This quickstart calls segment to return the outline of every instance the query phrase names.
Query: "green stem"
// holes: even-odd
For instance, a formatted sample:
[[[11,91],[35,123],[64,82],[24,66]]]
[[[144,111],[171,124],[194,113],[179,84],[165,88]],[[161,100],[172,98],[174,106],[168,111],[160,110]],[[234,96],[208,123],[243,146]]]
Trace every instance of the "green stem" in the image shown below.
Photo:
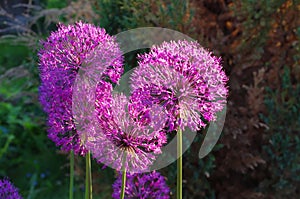
[[[86,174],[85,191],[85,199],[92,199],[92,181],[91,168],[91,164],[90,151],[88,151],[86,155]]]
[[[125,194],[126,180],[126,170],[125,168],[122,172],[122,187],[121,192],[120,199],[124,199]]]
[[[178,156],[177,163],[177,199],[182,199],[182,131],[179,127],[177,134],[177,158]]]
[[[122,164],[122,185],[121,190],[120,199],[124,199],[125,195],[126,179],[126,171],[125,164],[127,155],[125,150],[123,159]]]
[[[73,195],[74,179],[74,154],[73,150],[71,150],[70,155],[70,179],[69,194],[69,199],[73,199]]]

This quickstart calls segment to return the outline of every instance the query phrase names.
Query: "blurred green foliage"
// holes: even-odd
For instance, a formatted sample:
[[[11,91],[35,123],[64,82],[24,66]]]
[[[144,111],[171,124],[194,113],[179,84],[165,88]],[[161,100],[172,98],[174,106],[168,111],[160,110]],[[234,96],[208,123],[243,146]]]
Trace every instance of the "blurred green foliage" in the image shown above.
[[[260,1],[248,0],[240,0],[241,8],[238,9],[236,7],[234,10],[236,14],[238,20],[242,20],[243,30],[243,34],[249,37],[251,37],[251,43],[262,47],[266,39],[268,33],[271,27],[273,20],[271,17],[280,7],[286,0],[264,0]],[[259,29],[261,31],[252,31],[255,29]]]
[[[100,23],[100,26],[106,29],[108,33],[115,34],[125,30],[141,27],[148,27],[150,26],[163,27],[181,31],[182,27],[190,25],[194,10],[189,6],[189,1],[177,0],[164,1],[160,0],[157,1],[153,0],[146,1],[140,0],[96,0],[97,3],[95,7],[96,11],[100,15],[100,20],[95,22]]]
[[[60,187],[65,178],[63,170],[59,171],[61,166],[65,163],[65,157],[58,155],[55,151],[55,146],[47,137],[45,124],[46,118],[38,102],[38,89],[39,81],[37,77],[37,70],[36,63],[28,56],[33,53],[25,46],[12,46],[6,42],[1,50],[6,53],[2,54],[0,61],[1,70],[0,77],[0,164],[0,176],[9,176],[17,187],[19,187],[24,198],[38,198],[42,196],[52,195],[48,198],[56,197],[50,193]]]
[[[46,8],[50,8],[48,9],[54,8],[59,8],[57,9],[62,8],[63,8],[67,6],[68,5],[68,1],[66,0],[43,0],[46,1]]]
[[[0,55],[1,53],[0,60],[0,74],[2,74],[8,69],[12,67],[20,65],[26,60],[23,59],[29,55],[29,49],[25,46],[19,46],[7,45],[7,43],[1,43],[0,46]],[[12,53],[13,51],[13,55]]]
[[[267,94],[265,98],[265,103],[268,111],[268,115],[261,115],[262,120],[270,127],[269,132],[271,133],[269,137],[269,143],[263,146],[263,148],[266,153],[266,158],[269,163],[268,168],[270,179],[266,180],[263,188],[270,192],[275,193],[276,198],[287,198],[293,196],[297,193],[297,189],[300,185],[300,158],[299,154],[300,146],[300,100],[299,96],[300,90],[300,83],[294,84],[292,82],[292,75],[289,68],[285,66],[281,81],[281,87],[274,89],[267,88]]]
[[[269,34],[272,24],[274,21],[273,14],[277,12],[280,7],[286,0],[264,0],[260,1],[250,0],[240,0],[233,8],[234,14],[235,12],[236,19],[240,21],[242,26],[243,32],[242,39],[242,45],[240,45],[238,49],[246,55],[245,57],[241,57],[241,62],[245,64],[245,63],[252,64],[262,58],[265,49],[264,49],[269,36]]]

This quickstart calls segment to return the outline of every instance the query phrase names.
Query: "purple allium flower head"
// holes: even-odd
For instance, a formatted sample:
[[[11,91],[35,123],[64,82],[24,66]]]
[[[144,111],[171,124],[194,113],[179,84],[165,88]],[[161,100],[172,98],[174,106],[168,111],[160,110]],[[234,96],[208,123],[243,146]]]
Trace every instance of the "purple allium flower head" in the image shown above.
[[[131,174],[133,175],[127,174],[127,177],[125,191],[125,199],[135,198],[142,199],[169,199],[170,190],[165,181],[164,177],[160,175],[160,173],[159,173],[155,171],[149,173]],[[122,175],[119,175],[117,179],[113,185],[113,192],[112,197],[115,199],[121,198],[120,197],[122,182]]]
[[[3,179],[1,180],[0,181],[0,198],[3,199],[21,199],[23,198],[19,195],[18,190],[8,179]]]
[[[157,129],[163,129],[169,131],[174,130],[174,122],[173,124],[174,117],[175,113],[176,115],[177,107],[176,100],[170,91],[164,88],[159,87],[156,85],[152,84],[150,85],[146,85],[142,88],[138,88],[131,94],[130,98],[132,102],[132,106],[134,106],[134,109],[130,110],[132,116],[135,120],[144,125],[155,122],[160,122],[156,126]],[[149,111],[155,107],[159,106],[161,110],[157,109],[152,115],[152,118],[149,118]],[[155,120],[153,120],[156,113],[159,117]],[[167,109],[169,114],[165,113],[163,109]],[[161,118],[165,118],[162,121]]]
[[[150,107],[154,104],[158,104],[164,107],[170,118],[168,123],[168,130],[174,130],[179,126],[183,129],[187,126],[194,131],[199,130],[206,125],[205,122],[216,120],[216,112],[222,110],[226,102],[228,90],[225,84],[228,79],[220,63],[220,58],[214,56],[203,48],[197,42],[179,41],[165,42],[158,46],[153,46],[150,52],[139,56],[139,65],[133,73],[131,77],[131,83],[132,95],[140,95],[144,94],[139,103],[141,107]]]
[[[86,140],[86,146],[91,152],[94,158],[95,158],[100,162],[115,169],[120,170],[126,169],[127,172],[134,173],[147,171],[154,160],[157,154],[161,153],[161,148],[164,143],[166,143],[166,137],[164,132],[149,128],[148,126],[142,125],[134,120],[128,110],[131,105],[129,101],[125,95],[118,93],[112,93],[112,85],[106,82],[102,82],[102,85],[96,91],[96,108],[97,120],[90,128],[86,128],[88,132],[88,136]],[[135,109],[132,106],[131,109]]]
[[[44,110],[48,116],[48,137],[55,142],[57,146],[60,146],[62,150],[68,151],[73,150],[77,154],[83,155],[86,151],[82,143],[82,141],[76,130],[72,113],[72,99],[73,85],[78,71],[84,71],[91,74],[101,74],[101,79],[115,83],[117,83],[123,71],[122,63],[123,59],[122,54],[114,38],[106,34],[105,30],[86,23],[78,22],[73,25],[59,25],[58,30],[52,33],[46,40],[42,42],[43,47],[39,52],[39,67],[40,71],[41,85],[39,89],[40,93],[40,100]]]

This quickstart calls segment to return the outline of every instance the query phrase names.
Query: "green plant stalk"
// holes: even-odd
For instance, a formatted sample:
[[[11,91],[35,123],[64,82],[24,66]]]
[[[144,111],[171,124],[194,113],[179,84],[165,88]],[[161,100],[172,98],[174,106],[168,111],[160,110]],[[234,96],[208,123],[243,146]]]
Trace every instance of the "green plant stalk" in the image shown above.
[[[120,199],[124,199],[125,194],[126,180],[126,170],[125,168],[122,172],[122,187],[120,197]]]
[[[74,154],[73,150],[71,150],[70,155],[70,179],[69,194],[69,199],[73,199],[73,195],[74,179]]]
[[[0,160],[3,155],[4,154],[6,153],[11,142],[15,137],[14,135],[8,135],[8,137],[3,148],[0,149]]]
[[[85,191],[85,199],[92,199],[92,181],[91,168],[91,164],[90,151],[88,151],[86,155],[86,174]]]
[[[126,172],[125,163],[127,155],[125,150],[124,157],[122,164],[122,171],[123,169],[122,174],[122,185],[121,190],[120,199],[124,199],[125,195],[126,179]]]
[[[182,131],[179,127],[177,133],[177,158],[178,156],[177,163],[177,199],[182,199]]]

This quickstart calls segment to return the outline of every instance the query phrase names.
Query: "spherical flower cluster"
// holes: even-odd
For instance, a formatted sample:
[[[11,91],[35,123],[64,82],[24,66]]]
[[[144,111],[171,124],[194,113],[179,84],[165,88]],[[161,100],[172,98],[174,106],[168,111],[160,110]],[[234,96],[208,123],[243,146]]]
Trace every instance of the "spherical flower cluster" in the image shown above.
[[[166,184],[164,177],[160,175],[160,173],[154,171],[150,173],[136,174],[132,174],[134,175],[127,174],[126,178],[127,176],[125,191],[125,199],[135,198],[144,199],[169,199],[170,190],[168,186]],[[121,175],[119,175],[117,179],[113,185],[113,191],[112,197],[115,199],[119,199],[120,197],[122,182]]]
[[[145,109],[153,103],[163,106],[168,113],[170,119],[168,123],[167,129],[175,131],[178,126],[183,129],[187,126],[194,131],[199,130],[206,125],[206,122],[216,120],[216,112],[220,111],[225,106],[228,90],[225,84],[228,79],[224,72],[220,63],[220,58],[215,57],[211,53],[207,51],[196,42],[180,41],[176,42],[172,41],[170,42],[165,42],[161,45],[152,47],[150,52],[139,56],[139,65],[133,73],[131,77],[131,85],[132,93],[146,94],[142,99],[149,99],[146,101],[141,101],[138,103],[144,105]]]
[[[48,137],[55,142],[57,146],[60,146],[62,150],[68,151],[73,150],[77,154],[85,154],[85,150],[81,139],[76,130],[72,113],[72,99],[73,85],[78,71],[85,71],[87,76],[93,74],[100,75],[102,80],[117,83],[123,71],[122,63],[123,59],[122,54],[114,38],[106,34],[105,30],[86,23],[78,22],[73,25],[59,25],[58,30],[51,33],[47,40],[42,42],[43,47],[39,53],[39,64],[41,83],[39,90],[40,94],[40,100],[44,110],[48,116]]]
[[[96,105],[97,121],[91,124],[90,128],[87,128],[88,137],[86,143],[87,149],[91,151],[94,157],[100,162],[115,169],[120,170],[124,169],[130,173],[134,173],[146,171],[149,169],[149,165],[155,160],[156,154],[161,153],[161,147],[166,141],[165,133],[161,131],[156,131],[145,125],[142,125],[134,120],[128,110],[128,106],[130,106],[130,102],[125,95],[117,93],[112,93],[112,86],[106,82],[102,82],[101,88],[106,88],[104,89],[96,89]]]
[[[144,124],[142,125],[146,125],[157,122],[156,129],[160,128],[166,132],[175,130],[173,119],[176,114],[177,108],[177,102],[175,97],[171,91],[167,89],[156,85],[152,84],[150,85],[146,85],[142,88],[139,88],[133,91],[130,97],[131,106],[129,106],[130,112],[133,118],[138,122]],[[156,112],[152,113],[152,118],[149,117],[149,113],[152,109],[156,108]],[[167,110],[169,114],[168,114],[163,110]]]
[[[19,195],[18,190],[8,179],[3,179],[1,180],[0,181],[0,198],[3,199],[21,199],[23,198]]]

